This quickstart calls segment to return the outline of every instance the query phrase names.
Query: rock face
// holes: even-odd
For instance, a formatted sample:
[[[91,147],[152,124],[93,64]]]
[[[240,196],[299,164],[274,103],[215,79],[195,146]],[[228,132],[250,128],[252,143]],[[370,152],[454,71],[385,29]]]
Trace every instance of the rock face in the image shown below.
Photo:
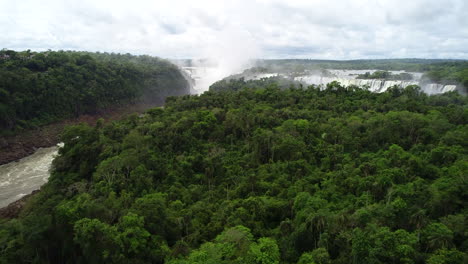
[[[103,118],[106,120],[116,120],[135,112],[140,113],[150,108],[159,106],[163,104],[134,104],[119,108],[107,109],[93,115],[82,115],[76,118],[65,120],[38,128],[34,130],[29,130],[12,136],[0,137],[0,165],[21,159],[34,153],[39,148],[51,147],[59,143],[60,134],[65,126],[81,123],[86,123],[90,125],[94,125],[98,119]]]
[[[39,148],[51,147],[59,142],[59,135],[61,130],[63,129],[64,125],[58,123],[53,125],[48,126],[38,129],[25,132],[18,135],[7,137],[0,137],[0,165],[15,161],[32,154]]]
[[[40,192],[40,190],[36,190],[31,193],[14,202],[3,208],[0,208],[0,218],[17,218],[25,205],[30,198]]]

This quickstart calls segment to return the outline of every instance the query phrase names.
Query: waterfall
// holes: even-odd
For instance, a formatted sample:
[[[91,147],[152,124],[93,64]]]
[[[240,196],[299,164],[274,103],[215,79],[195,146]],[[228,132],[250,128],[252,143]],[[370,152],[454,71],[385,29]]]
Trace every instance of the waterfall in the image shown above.
[[[423,91],[428,94],[438,94],[457,90],[457,85],[446,85],[434,83],[424,83],[421,81],[422,73],[409,73],[413,75],[413,80],[409,81],[403,80],[364,79],[356,79],[357,75],[367,72],[372,72],[376,70],[328,70],[334,76],[323,76],[316,74],[295,77],[294,80],[302,82],[309,85],[320,85],[324,87],[329,83],[335,81],[341,83],[341,85],[346,86],[355,85],[361,87],[368,86],[370,91],[379,93],[384,92],[389,88],[396,85],[403,88],[412,85],[419,85]],[[400,73],[403,71],[394,71],[391,73]]]
[[[430,83],[432,84],[426,84],[422,86],[423,91],[424,91],[429,94],[435,94],[448,92],[453,91],[455,91],[457,87],[456,85],[445,85],[434,83]]]

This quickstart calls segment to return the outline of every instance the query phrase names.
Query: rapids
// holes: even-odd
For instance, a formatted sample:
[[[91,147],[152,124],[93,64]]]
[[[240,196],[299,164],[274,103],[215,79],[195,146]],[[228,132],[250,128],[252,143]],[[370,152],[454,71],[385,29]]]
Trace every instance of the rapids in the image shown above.
[[[0,209],[30,193],[35,190],[39,189],[48,179],[50,174],[49,172],[53,158],[57,155],[59,146],[55,146],[47,148],[40,148],[35,153],[20,160],[2,165],[0,167]]]

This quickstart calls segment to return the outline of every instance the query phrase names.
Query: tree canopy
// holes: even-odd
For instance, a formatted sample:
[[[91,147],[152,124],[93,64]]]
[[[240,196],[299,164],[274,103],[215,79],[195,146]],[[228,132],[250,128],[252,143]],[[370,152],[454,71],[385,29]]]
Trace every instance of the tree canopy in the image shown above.
[[[404,88],[393,87],[379,94],[355,87],[344,87],[334,82],[322,90],[314,86],[283,89],[268,80],[261,80],[254,83],[244,83],[237,89],[219,87],[198,96],[169,97],[164,108],[153,109],[141,116],[132,116],[124,120],[94,127],[80,125],[67,128],[62,137],[65,144],[53,164],[53,171],[49,181],[27,205],[19,219],[0,221],[0,263],[279,263],[432,263],[466,263],[468,246],[466,205],[468,165],[468,99],[455,92],[430,96],[423,93],[415,86]]]
[[[8,50],[0,50],[0,132],[15,131],[31,128],[55,121],[84,114],[92,114],[108,108],[141,102],[151,105],[162,104],[166,96],[189,94],[189,85],[175,65],[158,58],[147,56],[135,56],[128,54],[119,54],[59,51],[35,52],[26,51],[20,52]]]

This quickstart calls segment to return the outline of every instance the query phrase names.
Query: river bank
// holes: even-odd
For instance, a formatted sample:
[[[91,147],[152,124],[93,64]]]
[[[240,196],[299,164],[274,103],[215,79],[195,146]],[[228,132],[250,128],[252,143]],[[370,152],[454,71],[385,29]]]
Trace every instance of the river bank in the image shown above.
[[[56,153],[56,146],[60,139],[60,134],[66,126],[81,123],[86,123],[90,125],[95,125],[98,119],[102,118],[107,122],[121,119],[134,113],[141,113],[150,108],[158,106],[139,104],[130,106],[111,109],[92,115],[83,115],[76,118],[65,120],[52,124],[50,124],[35,130],[30,130],[14,136],[0,138],[0,163],[1,167],[9,166],[22,167],[22,162],[34,157],[36,155],[41,155],[39,152],[54,148]],[[1,199],[8,202],[0,205],[0,218],[14,218],[18,216],[28,199],[35,196],[40,190],[42,183],[34,188],[27,188],[18,195],[14,193],[12,195],[17,199],[10,199],[11,197],[4,197]],[[51,162],[51,158],[41,162],[49,164],[36,164],[26,165],[27,168],[18,169],[19,172],[28,170],[28,174],[42,166],[47,166],[46,170],[41,173],[47,172]],[[17,185],[25,186],[30,181],[28,180]],[[8,186],[0,186],[7,188],[6,190],[15,189],[12,184],[11,188]],[[37,177],[44,178],[43,176],[35,175],[30,175],[32,179]],[[14,181],[19,181],[19,177],[11,177]],[[9,183],[9,179],[5,179],[4,183],[13,184]],[[10,177],[13,172],[4,175]],[[45,183],[48,177],[42,180]]]
[[[66,126],[82,123],[86,123],[90,125],[95,125],[98,119],[103,118],[107,122],[120,119],[133,113],[140,113],[150,108],[160,106],[156,105],[139,104],[128,106],[104,110],[100,112],[90,115],[82,115],[78,117],[68,119],[54,123],[32,130],[25,131],[13,136],[8,136],[0,137],[0,165],[19,160],[32,154],[39,148],[44,148],[53,146],[59,143],[61,133]]]
[[[18,200],[11,203],[7,206],[2,208],[0,208],[0,218],[7,218],[11,219],[13,218],[17,218],[21,212],[24,206],[26,205],[30,198],[34,197],[36,195],[41,191],[39,190],[35,190],[31,192],[31,193],[24,196]]]

